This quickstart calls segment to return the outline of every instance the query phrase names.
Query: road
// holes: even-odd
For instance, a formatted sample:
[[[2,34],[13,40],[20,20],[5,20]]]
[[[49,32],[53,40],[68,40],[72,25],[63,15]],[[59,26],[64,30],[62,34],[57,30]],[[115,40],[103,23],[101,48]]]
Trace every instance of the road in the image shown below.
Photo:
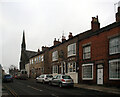
[[[25,96],[30,97],[43,97],[41,96],[45,97],[43,96],[48,97],[86,97],[90,96],[94,97],[98,97],[105,96],[103,97],[113,96],[115,97],[115,95],[113,94],[109,94],[104,92],[100,92],[92,90],[85,89],[79,88],[73,87],[75,88],[61,88],[57,86],[49,86],[48,84],[36,83],[36,81],[34,80],[14,80],[14,82],[12,83],[3,83],[4,86],[12,92],[13,95],[14,93],[14,96],[23,97],[23,96],[27,97]],[[116,96],[117,97],[117,94]]]

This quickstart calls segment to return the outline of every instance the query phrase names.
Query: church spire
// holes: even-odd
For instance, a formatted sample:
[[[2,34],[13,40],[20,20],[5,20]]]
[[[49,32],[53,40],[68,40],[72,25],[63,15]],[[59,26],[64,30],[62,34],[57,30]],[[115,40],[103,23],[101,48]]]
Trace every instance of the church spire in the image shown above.
[[[21,46],[22,50],[26,50],[26,46],[25,39],[25,33],[23,29],[23,34],[22,45]]]

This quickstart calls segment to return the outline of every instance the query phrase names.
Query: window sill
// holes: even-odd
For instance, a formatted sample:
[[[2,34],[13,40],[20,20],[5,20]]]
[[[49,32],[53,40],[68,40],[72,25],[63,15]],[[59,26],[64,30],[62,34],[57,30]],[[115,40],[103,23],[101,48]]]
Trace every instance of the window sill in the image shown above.
[[[93,80],[93,78],[82,78],[82,80]]]

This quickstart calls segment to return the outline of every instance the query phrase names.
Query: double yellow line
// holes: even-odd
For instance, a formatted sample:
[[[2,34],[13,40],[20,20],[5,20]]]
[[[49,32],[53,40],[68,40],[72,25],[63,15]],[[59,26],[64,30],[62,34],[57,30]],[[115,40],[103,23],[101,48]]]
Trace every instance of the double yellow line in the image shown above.
[[[16,94],[18,93],[16,93],[5,85],[3,86],[15,97],[20,97]]]

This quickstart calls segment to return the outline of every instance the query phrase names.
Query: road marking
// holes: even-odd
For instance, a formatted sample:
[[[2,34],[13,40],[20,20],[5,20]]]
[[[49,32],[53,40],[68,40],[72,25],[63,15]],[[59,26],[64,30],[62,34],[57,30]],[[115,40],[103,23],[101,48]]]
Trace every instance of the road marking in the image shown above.
[[[40,90],[36,88],[29,85],[26,87],[29,87],[36,90],[40,91],[44,91],[42,90]]]
[[[55,97],[60,97],[54,94],[50,94]]]
[[[4,87],[15,97],[20,97],[16,94],[18,93],[15,93],[12,89],[8,88],[5,84]]]

